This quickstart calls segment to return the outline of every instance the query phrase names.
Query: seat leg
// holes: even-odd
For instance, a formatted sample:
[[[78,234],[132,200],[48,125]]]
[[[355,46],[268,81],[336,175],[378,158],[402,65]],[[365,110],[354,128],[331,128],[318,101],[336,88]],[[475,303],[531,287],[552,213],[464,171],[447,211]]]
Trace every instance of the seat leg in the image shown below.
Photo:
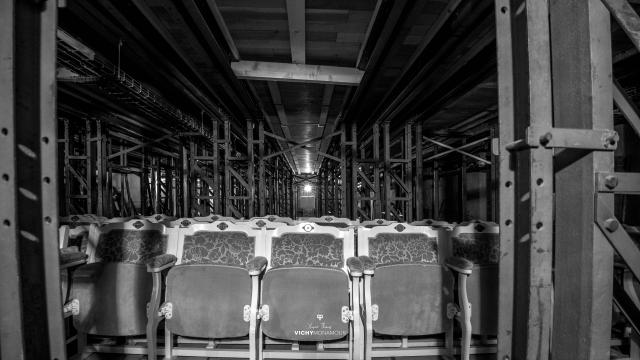
[[[264,347],[264,336],[262,332],[262,323],[261,321],[258,325],[257,338],[258,336],[258,348],[257,350],[258,354],[258,358],[259,360],[263,360],[264,359],[263,355]]]
[[[77,355],[77,359],[83,360],[88,358],[91,354],[86,351],[87,343],[87,333],[77,332],[77,351],[78,351]]]
[[[165,334],[164,355],[164,360],[172,360],[173,340],[173,335],[170,330],[167,329],[166,324],[164,334]]]
[[[458,291],[460,302],[460,312],[458,320],[459,320],[462,328],[461,351],[461,360],[469,360],[469,352],[471,340],[472,327],[471,326],[471,304],[468,300],[466,285],[468,276],[464,274],[459,274],[458,279]]]

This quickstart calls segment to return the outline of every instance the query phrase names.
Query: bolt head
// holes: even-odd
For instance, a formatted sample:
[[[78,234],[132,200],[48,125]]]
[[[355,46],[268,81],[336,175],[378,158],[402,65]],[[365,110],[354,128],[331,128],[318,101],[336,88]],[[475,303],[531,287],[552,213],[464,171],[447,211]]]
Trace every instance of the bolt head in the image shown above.
[[[618,229],[620,224],[619,223],[616,219],[611,218],[606,220],[605,220],[604,224],[606,229],[610,232],[614,232]]]
[[[552,139],[552,134],[549,132],[548,132],[541,136],[539,140],[541,145],[546,146]]]
[[[618,186],[618,179],[616,176],[612,175],[609,175],[605,177],[605,186],[609,189],[613,189]]]
[[[606,134],[603,138],[603,144],[605,148],[609,148],[615,146],[619,140],[619,136],[616,131],[611,131],[606,133]]]

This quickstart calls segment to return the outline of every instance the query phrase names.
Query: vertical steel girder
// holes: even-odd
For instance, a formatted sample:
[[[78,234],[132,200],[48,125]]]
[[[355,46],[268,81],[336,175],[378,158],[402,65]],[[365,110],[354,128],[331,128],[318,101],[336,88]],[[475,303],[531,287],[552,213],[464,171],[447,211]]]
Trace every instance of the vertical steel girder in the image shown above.
[[[231,131],[230,127],[229,120],[225,119],[224,127],[225,131],[225,158],[224,162],[225,166],[224,170],[225,174],[225,215],[240,218],[254,216],[255,196],[254,154],[253,123],[251,120],[247,120],[247,127],[246,148],[240,148],[242,141]]]
[[[501,177],[501,240],[500,287],[501,291],[499,321],[499,358],[544,359],[549,357],[552,314],[552,289],[551,276],[552,262],[553,152],[543,148],[536,148],[519,153],[508,153],[505,140],[525,137],[527,126],[552,128],[551,71],[548,0],[521,0],[515,1],[497,0],[496,6],[499,73]],[[515,246],[514,238],[527,240]],[[508,167],[515,162],[515,172]],[[515,199],[527,199],[518,203]]]
[[[353,217],[365,220],[370,220],[381,217],[381,204],[380,177],[381,169],[379,159],[379,134],[379,126],[377,123],[373,125],[372,137],[358,143],[357,138],[356,127],[353,125],[352,134],[354,145],[352,145],[352,168],[355,173],[352,177],[352,181],[353,207]],[[358,144],[361,148],[358,155]]]
[[[56,87],[55,81],[57,10],[55,1],[32,2],[31,1],[0,1],[0,108],[3,114],[0,118],[1,190],[0,225],[3,229],[3,247],[0,253],[0,282],[3,288],[0,294],[0,359],[66,359],[60,290],[58,247],[58,221]]]
[[[222,142],[219,138],[219,123],[217,119],[213,119],[212,124],[211,139],[200,136],[192,136],[185,138],[189,143],[191,151],[189,155],[189,164],[191,185],[191,207],[190,214],[193,216],[206,216],[210,214],[218,214],[222,206],[222,198],[220,188],[220,143]]]
[[[414,203],[413,194],[413,170],[412,151],[413,123],[410,122],[406,124],[399,139],[399,158],[391,156],[392,146],[389,128],[389,123],[385,122],[382,126],[383,132],[383,153],[384,171],[383,175],[384,187],[385,218],[388,220],[394,220],[410,222],[413,221],[413,207]]]
[[[547,359],[560,358],[600,359],[609,357],[611,320],[613,257],[611,248],[594,223],[595,172],[613,168],[612,148],[617,141],[610,129],[605,143],[602,129],[613,128],[612,112],[611,53],[609,14],[599,0],[553,2],[533,0],[498,0],[496,4],[500,113],[500,214],[501,236],[498,358]],[[599,200],[607,206],[613,205],[613,197],[600,195]],[[556,169],[554,169],[554,147],[564,147],[562,151],[555,150]],[[552,268],[555,263],[555,274],[552,285]],[[557,214],[554,228],[552,213]]]
[[[64,118],[62,120],[63,134],[63,138],[57,141],[64,145],[60,148],[63,158],[64,189],[63,196],[65,201],[61,203],[61,214],[65,215],[76,214],[97,213],[95,204],[97,197],[94,191],[94,175],[96,172],[96,163],[93,149],[95,148],[94,144],[99,146],[99,137],[92,137],[92,123],[90,119],[74,121]]]

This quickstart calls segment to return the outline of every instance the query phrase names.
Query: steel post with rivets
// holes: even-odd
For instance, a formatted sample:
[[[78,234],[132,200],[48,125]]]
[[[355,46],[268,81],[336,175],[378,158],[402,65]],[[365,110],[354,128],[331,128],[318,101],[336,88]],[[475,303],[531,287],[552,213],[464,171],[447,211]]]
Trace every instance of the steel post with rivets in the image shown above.
[[[0,226],[2,230],[2,250],[0,254],[0,310],[0,359],[66,359],[60,290],[58,244],[58,191],[56,97],[56,51],[57,1],[23,1],[7,0],[0,2],[0,124],[0,204]]]

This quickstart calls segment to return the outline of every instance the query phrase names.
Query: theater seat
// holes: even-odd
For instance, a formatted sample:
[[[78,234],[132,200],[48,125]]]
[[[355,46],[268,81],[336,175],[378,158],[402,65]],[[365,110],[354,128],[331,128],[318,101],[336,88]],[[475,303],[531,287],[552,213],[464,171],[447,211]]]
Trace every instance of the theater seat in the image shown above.
[[[234,357],[258,359],[258,346],[257,329],[259,325],[258,314],[259,279],[266,266],[266,259],[260,255],[264,252],[264,229],[255,229],[245,224],[235,224],[224,221],[218,221],[213,223],[201,224],[193,224],[178,229],[177,252],[177,265],[170,268],[167,275],[165,300],[162,305],[152,300],[151,325],[155,333],[160,321],[165,320],[165,359],[171,359],[175,356]],[[249,345],[234,349],[223,349],[207,344],[222,339],[242,338],[249,337]],[[175,341],[177,337],[201,339],[202,346],[183,346]],[[155,360],[157,354],[155,342],[149,342],[149,360]],[[161,294],[161,282],[154,282],[153,294]]]
[[[469,277],[467,284],[467,289],[469,300],[473,305],[473,316],[471,320],[474,335],[497,336],[497,324],[499,283],[498,266],[500,253],[499,238],[499,226],[495,223],[478,220],[459,224],[455,227],[451,236],[452,255],[466,259],[474,264],[473,276]]]
[[[428,356],[461,354],[462,359],[468,359],[471,332],[469,319],[471,314],[465,291],[466,278],[471,274],[471,265],[464,260],[446,257],[446,253],[442,248],[439,230],[425,226],[413,226],[401,223],[371,228],[359,227],[358,232],[358,252],[364,271],[363,311],[365,319],[365,358],[400,356]],[[453,318],[460,322],[462,335],[454,350]],[[454,295],[456,280],[459,285],[457,296]]]
[[[267,338],[289,342],[293,345],[288,350],[264,349],[263,358],[321,358],[357,359],[361,358],[361,325],[357,310],[359,302],[359,281],[362,275],[362,270],[358,259],[354,257],[354,246],[353,229],[342,229],[321,226],[311,223],[301,223],[295,226],[283,226],[267,232],[266,248],[269,261],[269,267],[263,278],[261,311],[263,315],[262,331]],[[326,351],[322,349],[326,342],[340,342],[345,345],[335,351]],[[301,350],[298,345],[304,342],[316,343],[315,349]]]
[[[168,239],[168,232],[164,225],[151,223],[143,220],[132,220],[125,223],[114,223],[101,226],[91,225],[89,240],[87,244],[88,263],[78,268],[72,273],[71,296],[73,323],[78,332],[79,353],[84,357],[89,353],[102,351],[100,346],[87,345],[86,340],[87,335],[127,337],[146,335],[147,315],[147,304],[150,300],[152,288],[152,276],[147,270],[147,263],[153,263],[157,257],[165,255]],[[146,346],[120,346],[115,350],[110,348],[109,352],[136,353],[146,352]]]

